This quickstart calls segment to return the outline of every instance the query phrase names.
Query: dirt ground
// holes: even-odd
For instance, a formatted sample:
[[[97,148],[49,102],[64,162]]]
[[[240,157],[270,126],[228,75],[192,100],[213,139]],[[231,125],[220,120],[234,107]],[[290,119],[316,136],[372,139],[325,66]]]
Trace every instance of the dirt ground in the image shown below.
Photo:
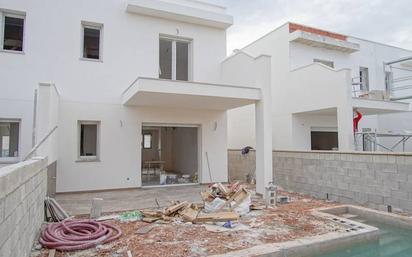
[[[205,256],[225,253],[236,250],[240,250],[262,244],[288,241],[300,238],[323,234],[334,231],[345,231],[344,227],[316,216],[311,215],[310,211],[315,208],[331,206],[335,204],[317,200],[299,194],[280,191],[277,195],[287,195],[291,200],[289,204],[280,205],[274,209],[255,210],[244,216],[240,220],[233,228],[226,229],[220,224],[215,225],[211,224],[206,225],[186,223],[176,220],[168,223],[158,222],[150,224],[139,221],[135,222],[122,223],[113,220],[107,222],[119,226],[123,232],[122,237],[117,241],[88,250],[68,253],[57,252],[55,257],[89,257],[93,256],[104,257],[127,257],[127,251],[131,251],[133,257],[148,256],[152,257],[195,256]],[[39,251],[33,251],[32,256],[48,257],[48,249],[43,249]],[[153,226],[152,230],[144,234],[137,234],[136,231],[143,226]],[[257,205],[262,205],[262,200],[254,197],[252,202]]]

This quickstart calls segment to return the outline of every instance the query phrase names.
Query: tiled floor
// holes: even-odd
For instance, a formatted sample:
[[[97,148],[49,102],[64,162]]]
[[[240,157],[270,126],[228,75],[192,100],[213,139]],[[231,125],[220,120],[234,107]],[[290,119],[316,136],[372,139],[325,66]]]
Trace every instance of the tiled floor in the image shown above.
[[[196,202],[201,202],[200,192],[208,186],[202,185],[186,186],[159,187],[155,188],[130,189],[120,190],[112,190],[97,192],[75,193],[64,193],[56,195],[56,199],[61,206],[71,215],[90,214],[91,200],[94,198],[103,198],[103,212],[110,212],[131,210],[155,207],[157,206],[155,198],[159,202],[160,206],[166,206],[173,200]]]

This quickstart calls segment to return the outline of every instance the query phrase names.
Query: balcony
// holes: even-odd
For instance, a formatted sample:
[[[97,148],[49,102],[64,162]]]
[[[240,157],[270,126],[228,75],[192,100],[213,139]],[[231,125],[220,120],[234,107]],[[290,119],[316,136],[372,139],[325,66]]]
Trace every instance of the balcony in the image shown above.
[[[257,88],[219,84],[204,83],[198,82],[191,82],[139,77],[122,93],[122,104],[129,106],[164,107],[175,108],[186,108],[212,110],[227,110],[255,103],[261,99],[261,89]]]
[[[128,0],[126,11],[133,14],[138,14],[148,16],[177,21],[213,27],[216,28],[225,29],[229,27],[233,24],[233,17],[227,14],[226,13],[226,8],[215,5],[206,3],[180,0],[179,1],[175,0],[174,1],[168,0]]]
[[[296,30],[290,34],[289,42],[295,42],[315,47],[323,48],[337,51],[347,53],[353,53],[359,51],[360,47],[359,44],[354,43],[343,40],[337,39],[331,37],[303,31],[301,30]]]

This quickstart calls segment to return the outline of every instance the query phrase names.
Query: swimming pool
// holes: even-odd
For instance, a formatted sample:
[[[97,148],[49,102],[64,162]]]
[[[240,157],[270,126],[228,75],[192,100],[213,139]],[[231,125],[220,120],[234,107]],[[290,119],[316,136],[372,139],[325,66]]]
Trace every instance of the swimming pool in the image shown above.
[[[392,226],[385,224],[374,222],[364,222],[366,224],[379,228],[380,235],[378,241],[345,249],[319,256],[317,257],[412,257],[412,230],[408,229],[403,229]]]

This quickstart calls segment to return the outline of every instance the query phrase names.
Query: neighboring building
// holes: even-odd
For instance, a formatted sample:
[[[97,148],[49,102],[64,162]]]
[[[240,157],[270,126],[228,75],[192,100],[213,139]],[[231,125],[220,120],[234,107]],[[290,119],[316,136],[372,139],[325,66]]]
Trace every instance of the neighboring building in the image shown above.
[[[222,62],[226,57],[226,29],[232,25],[232,18],[223,7],[194,0],[122,0],[54,1],[0,0],[0,79],[0,123],[1,151],[0,160],[2,164],[20,161],[40,144],[36,154],[49,156],[49,164],[57,170],[57,192],[82,191],[173,184],[224,182],[228,181],[227,154],[227,110],[251,104],[256,104],[257,144],[257,189],[261,194],[272,176],[271,134],[270,72],[262,75],[261,71],[270,69],[270,56],[259,56],[242,64],[248,72],[242,83],[235,83],[242,75],[235,74],[236,68],[228,61]]]
[[[273,115],[273,148],[278,149],[301,150],[373,150],[369,139],[363,145],[362,134],[357,134],[355,145],[353,126],[354,111],[359,111],[363,116],[359,123],[359,132],[364,131],[363,128],[370,128],[372,132],[377,131],[384,134],[387,145],[392,145],[404,138],[398,135],[412,133],[412,115],[404,112],[411,110],[408,101],[412,95],[411,51],[292,23],[287,23],[240,50],[234,51],[238,54],[253,55],[266,54],[272,56],[271,64]],[[254,124],[248,121],[253,120],[254,106],[247,106],[228,112],[229,148],[238,148],[248,145],[254,145]],[[393,150],[402,150],[402,142]],[[378,146],[375,150],[389,150]],[[378,139],[378,143],[384,144],[382,139]],[[391,119],[390,125],[385,121]],[[404,58],[405,60],[395,61]]]

